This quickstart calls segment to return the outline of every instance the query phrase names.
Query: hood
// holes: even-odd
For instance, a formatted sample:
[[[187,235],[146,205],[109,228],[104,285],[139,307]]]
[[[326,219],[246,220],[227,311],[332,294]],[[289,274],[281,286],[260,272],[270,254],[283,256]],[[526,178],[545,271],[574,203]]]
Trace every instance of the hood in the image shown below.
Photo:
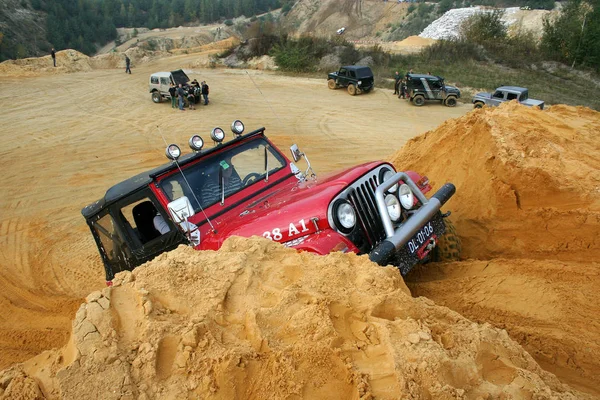
[[[474,98],[480,98],[489,99],[493,96],[491,95],[493,94],[485,92],[481,92],[476,94],[475,94]]]
[[[544,102],[544,101],[532,99],[528,99],[523,101],[520,103],[529,106],[543,106]]]
[[[460,90],[456,87],[451,85],[444,84],[446,85],[444,85],[447,92],[451,92],[460,94]]]
[[[189,78],[182,69],[179,70],[173,71],[171,73],[175,82],[176,86],[180,84],[185,85],[191,80]]]
[[[202,247],[212,248],[219,247],[224,239],[233,235],[247,237],[255,235],[264,236],[269,232],[273,240],[280,242],[287,242],[328,228],[327,211],[331,200],[353,182],[384,162],[370,162],[338,173],[320,177],[315,181],[299,182],[294,178],[285,182],[280,186],[254,197],[250,200],[221,218],[213,220],[218,233],[208,232],[202,240]]]

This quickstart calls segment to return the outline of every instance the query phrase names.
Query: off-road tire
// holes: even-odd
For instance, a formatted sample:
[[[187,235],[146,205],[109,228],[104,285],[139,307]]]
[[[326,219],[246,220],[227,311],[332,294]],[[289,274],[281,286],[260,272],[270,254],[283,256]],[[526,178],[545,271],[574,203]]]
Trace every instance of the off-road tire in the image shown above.
[[[432,261],[437,262],[444,262],[457,261],[460,259],[461,249],[461,242],[453,223],[446,217],[444,221],[446,228],[445,233],[438,239],[438,243],[432,253]]]
[[[474,108],[476,109],[483,108],[484,104],[483,102],[478,101],[474,103]]]
[[[336,89],[337,89],[337,85],[334,79],[328,79],[328,88],[333,90]]]
[[[357,89],[355,85],[351,84],[349,84],[347,88],[348,93],[352,96],[356,95],[357,93]]]
[[[412,101],[414,105],[419,107],[424,105],[425,101],[425,100],[423,95],[416,95],[412,100]]]
[[[152,101],[155,103],[160,103],[162,101],[162,97],[160,93],[157,91],[153,91],[151,97],[152,95]]]
[[[457,98],[453,96],[449,96],[451,97],[447,97],[444,102],[445,106],[450,107],[455,107],[457,104]]]

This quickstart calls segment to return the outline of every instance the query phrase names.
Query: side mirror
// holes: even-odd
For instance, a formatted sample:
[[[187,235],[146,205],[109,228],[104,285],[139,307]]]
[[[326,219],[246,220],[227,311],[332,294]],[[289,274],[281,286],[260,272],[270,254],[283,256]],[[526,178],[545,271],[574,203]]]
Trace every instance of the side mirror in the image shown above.
[[[297,145],[295,144],[293,144],[290,148],[290,149],[294,162],[298,162],[301,158],[303,154],[300,151]]]
[[[195,214],[194,210],[187,196],[183,196],[179,198],[170,202],[167,206],[172,218],[175,223],[179,224],[186,220]]]

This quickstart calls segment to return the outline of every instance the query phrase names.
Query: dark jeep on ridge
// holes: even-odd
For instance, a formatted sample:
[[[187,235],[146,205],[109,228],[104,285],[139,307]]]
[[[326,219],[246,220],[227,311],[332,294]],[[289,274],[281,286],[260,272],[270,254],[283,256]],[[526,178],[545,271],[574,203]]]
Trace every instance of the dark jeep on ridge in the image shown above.
[[[445,105],[449,107],[454,107],[457,103],[457,99],[460,98],[460,90],[453,86],[445,84],[444,79],[438,76],[419,74],[406,74],[407,97],[415,106],[420,106],[424,105],[426,100],[435,100],[440,101]]]
[[[322,254],[338,251],[369,255],[371,260],[381,265],[395,264],[405,276],[416,264],[434,260],[457,259],[460,245],[452,227],[440,209],[455,192],[455,186],[448,182],[429,198],[424,196],[432,189],[427,178],[412,171],[398,172],[387,162],[373,161],[322,177],[317,179],[305,154],[294,144],[291,148],[292,162],[264,135],[265,127],[244,134],[244,125],[237,119],[232,125],[233,139],[225,142],[225,132],[220,128],[214,128],[210,135],[216,146],[206,149],[200,135],[193,135],[188,142],[192,153],[182,155],[178,145],[170,144],[165,148],[169,163],[139,174],[113,186],[97,201],[83,208],[81,212],[90,228],[104,264],[107,285],[119,271],[130,270],[182,244],[188,244],[198,250],[218,250],[226,238],[234,235],[245,237],[258,235],[298,250]],[[303,172],[294,164],[304,159],[307,169]]]
[[[340,87],[346,87],[349,94],[354,96],[355,94],[367,93],[373,89],[374,85],[374,78],[372,70],[367,66],[362,66],[353,65],[349,66],[343,66],[336,72],[328,73],[328,87],[331,89],[336,89]]]

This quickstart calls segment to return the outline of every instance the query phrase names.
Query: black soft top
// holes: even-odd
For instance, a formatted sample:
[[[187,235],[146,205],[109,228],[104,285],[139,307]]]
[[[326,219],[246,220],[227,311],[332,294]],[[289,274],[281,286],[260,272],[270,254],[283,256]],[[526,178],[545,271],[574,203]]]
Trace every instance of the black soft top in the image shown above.
[[[431,78],[444,80],[443,79],[442,77],[424,74],[407,74],[407,76],[411,79],[417,79],[426,78],[424,79]]]
[[[368,77],[372,77],[373,75],[372,71],[371,71],[370,67],[366,66],[349,65],[347,66],[342,66],[342,68],[344,68],[348,70],[354,70],[357,78]]]
[[[156,177],[178,168],[174,162],[170,162],[153,169],[143,172],[133,177],[119,183],[108,189],[104,197],[93,203],[85,207],[81,211],[82,215],[87,219],[98,213],[106,207],[119,200],[131,194],[148,186]],[[209,149],[183,155],[178,160],[179,165],[183,166],[193,161],[206,156],[216,151],[219,151],[235,144],[241,140],[248,138],[255,135],[264,135],[265,128],[263,127],[236,138],[219,146],[215,146]]]

